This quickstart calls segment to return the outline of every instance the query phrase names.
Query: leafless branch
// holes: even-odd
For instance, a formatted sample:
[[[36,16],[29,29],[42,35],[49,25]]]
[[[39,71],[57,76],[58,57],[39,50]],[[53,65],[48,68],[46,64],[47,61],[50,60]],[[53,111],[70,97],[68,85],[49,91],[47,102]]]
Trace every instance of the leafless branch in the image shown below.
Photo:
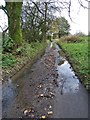
[[[43,13],[39,8],[36,3],[32,1],[32,2],[36,7],[39,12],[43,15],[45,15]]]
[[[83,8],[88,9],[88,7],[84,6],[81,0],[78,0],[79,3]],[[88,3],[88,0],[84,0],[87,1]]]
[[[71,17],[71,0],[69,2],[68,10],[68,14],[71,21],[73,21]]]
[[[0,5],[0,9],[1,9],[5,12],[8,17],[9,17],[9,15],[7,11],[3,5],[1,7]]]

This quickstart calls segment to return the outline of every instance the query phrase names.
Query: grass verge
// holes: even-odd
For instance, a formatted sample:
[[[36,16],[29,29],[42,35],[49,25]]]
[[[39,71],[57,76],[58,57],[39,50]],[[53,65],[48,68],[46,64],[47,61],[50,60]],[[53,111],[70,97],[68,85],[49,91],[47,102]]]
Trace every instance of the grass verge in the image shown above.
[[[10,77],[12,76],[17,72],[21,70],[19,69],[21,69],[27,64],[33,61],[40,55],[42,55],[45,50],[45,49],[47,45],[47,43],[45,42],[40,42],[42,43],[38,42],[34,42],[30,44],[26,43],[24,43],[22,47],[20,47],[15,51],[12,53],[5,52],[2,56],[2,63],[3,73],[3,77],[4,79],[8,77],[6,76]]]

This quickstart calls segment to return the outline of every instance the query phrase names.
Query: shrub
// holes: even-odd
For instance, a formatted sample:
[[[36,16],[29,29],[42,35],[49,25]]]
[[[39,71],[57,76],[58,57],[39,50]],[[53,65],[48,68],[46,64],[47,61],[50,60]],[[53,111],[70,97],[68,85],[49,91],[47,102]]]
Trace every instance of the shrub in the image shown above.
[[[4,51],[9,52],[11,52],[13,48],[14,43],[12,39],[10,37],[6,36],[3,41],[3,45],[2,46]]]
[[[74,35],[78,36],[82,36],[82,37],[86,35],[82,32],[79,32]]]
[[[2,57],[2,67],[4,68],[9,67],[14,65],[17,61],[15,57],[15,56],[10,53],[6,53],[8,54],[3,54]]]
[[[74,35],[71,35],[67,36],[61,37],[61,41],[72,42],[80,42],[80,40],[78,36]]]

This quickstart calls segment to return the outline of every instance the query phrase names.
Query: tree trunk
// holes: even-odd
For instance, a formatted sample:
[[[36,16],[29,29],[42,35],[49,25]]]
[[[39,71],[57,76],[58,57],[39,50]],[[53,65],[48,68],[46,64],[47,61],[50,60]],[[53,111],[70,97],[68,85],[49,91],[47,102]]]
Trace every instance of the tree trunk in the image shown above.
[[[47,26],[46,24],[47,20],[47,8],[48,10],[47,2],[45,2],[45,14],[44,19],[43,32],[43,40],[46,40],[46,36]]]
[[[16,47],[20,46],[22,43],[22,36],[21,23],[21,19],[22,5],[23,2],[6,2],[6,8],[8,15],[8,20],[9,32],[9,36],[14,40],[15,46]]]

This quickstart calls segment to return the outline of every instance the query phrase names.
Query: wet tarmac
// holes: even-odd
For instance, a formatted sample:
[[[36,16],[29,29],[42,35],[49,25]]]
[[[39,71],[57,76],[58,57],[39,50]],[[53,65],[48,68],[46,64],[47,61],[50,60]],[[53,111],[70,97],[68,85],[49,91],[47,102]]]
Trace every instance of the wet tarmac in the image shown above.
[[[3,104],[2,108],[3,112],[3,118],[88,118],[88,94],[84,87],[83,86],[79,81],[72,68],[68,61],[66,59],[64,54],[60,48],[59,49],[58,45],[53,42],[47,48],[45,53],[37,62],[33,64],[31,68],[28,65],[28,68],[24,70],[25,71],[13,80],[9,79],[3,83],[2,91],[3,99]]]

